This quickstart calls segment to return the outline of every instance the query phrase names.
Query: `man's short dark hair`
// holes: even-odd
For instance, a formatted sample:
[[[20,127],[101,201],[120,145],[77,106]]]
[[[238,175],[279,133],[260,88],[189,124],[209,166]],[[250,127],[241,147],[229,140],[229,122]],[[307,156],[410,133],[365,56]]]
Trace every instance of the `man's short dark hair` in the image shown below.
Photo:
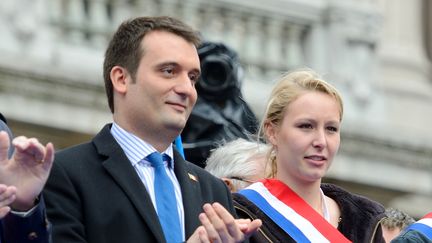
[[[129,20],[122,23],[114,34],[109,44],[105,53],[105,58],[103,66],[103,74],[108,101],[111,112],[114,112],[113,92],[113,88],[110,77],[111,69],[115,66],[120,66],[126,68],[134,81],[135,79],[137,69],[144,51],[141,47],[141,43],[146,34],[152,31],[159,30],[169,32],[177,35],[183,38],[187,41],[193,44],[198,48],[201,42],[199,33],[181,21],[167,16],[162,16],[160,17],[140,17]]]

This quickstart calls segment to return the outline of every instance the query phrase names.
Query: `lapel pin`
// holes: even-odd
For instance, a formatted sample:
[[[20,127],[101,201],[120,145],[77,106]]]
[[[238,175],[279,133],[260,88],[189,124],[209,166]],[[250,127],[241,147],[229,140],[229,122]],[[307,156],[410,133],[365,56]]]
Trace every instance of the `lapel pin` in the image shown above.
[[[192,180],[197,182],[198,181],[196,176],[192,174],[188,173],[189,178]]]

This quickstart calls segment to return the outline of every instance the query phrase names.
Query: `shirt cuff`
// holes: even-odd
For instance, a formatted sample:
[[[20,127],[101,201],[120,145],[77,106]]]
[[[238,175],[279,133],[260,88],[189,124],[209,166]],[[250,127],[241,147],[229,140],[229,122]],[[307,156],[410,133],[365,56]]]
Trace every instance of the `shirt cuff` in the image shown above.
[[[23,218],[31,216],[39,205],[39,202],[37,202],[37,204],[33,207],[27,211],[23,212],[11,210],[10,214],[11,213],[12,214]]]

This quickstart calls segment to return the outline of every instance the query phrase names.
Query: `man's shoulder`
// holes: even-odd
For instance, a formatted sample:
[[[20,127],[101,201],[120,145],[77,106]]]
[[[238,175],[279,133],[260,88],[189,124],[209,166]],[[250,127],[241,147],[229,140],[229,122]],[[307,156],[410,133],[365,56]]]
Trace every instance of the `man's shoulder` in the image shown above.
[[[190,162],[186,161],[185,163],[187,176],[193,181],[198,182],[203,192],[208,192],[215,195],[225,195],[230,194],[229,190],[225,184],[221,179],[216,177],[209,172],[202,168]],[[231,198],[228,199],[231,200]]]
[[[92,157],[97,156],[98,152],[98,147],[102,147],[106,145],[103,144],[109,144],[109,146],[113,146],[112,145],[113,138],[109,131],[109,123],[91,140],[59,150],[55,156],[55,161],[58,163],[66,163],[62,161],[67,161],[73,158],[76,162],[73,163],[78,163],[82,160],[87,157]]]
[[[218,183],[223,181],[213,175],[212,174],[201,167],[198,166],[188,161],[185,161],[187,169],[195,174],[199,177],[201,178],[205,178],[207,182],[216,182]]]
[[[89,142],[86,142],[62,149],[60,149],[57,153],[56,151],[55,160],[57,161],[62,159],[67,158],[71,156],[77,157],[81,157],[85,156],[89,154],[88,152],[94,151],[94,147],[91,141],[87,141]]]

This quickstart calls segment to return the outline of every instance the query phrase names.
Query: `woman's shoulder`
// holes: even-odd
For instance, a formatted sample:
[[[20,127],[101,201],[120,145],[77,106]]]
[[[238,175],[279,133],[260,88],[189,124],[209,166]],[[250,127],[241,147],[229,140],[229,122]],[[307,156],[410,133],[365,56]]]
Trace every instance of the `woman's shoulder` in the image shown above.
[[[352,193],[339,186],[332,184],[324,183],[320,186],[324,194],[329,197],[336,201],[338,205],[343,209],[345,204],[347,206],[353,207],[353,211],[357,209],[362,211],[366,210],[371,214],[384,214],[385,210],[384,206],[378,202],[364,196],[358,194]]]
[[[385,208],[379,203],[364,196],[352,193],[338,186],[331,184],[322,184],[321,187],[325,195],[333,199],[338,205],[341,212],[341,216],[338,228],[344,235],[354,242],[370,242],[373,238],[372,242],[384,242],[379,224],[380,220],[385,217]],[[362,224],[358,224],[358,222],[362,222]]]

